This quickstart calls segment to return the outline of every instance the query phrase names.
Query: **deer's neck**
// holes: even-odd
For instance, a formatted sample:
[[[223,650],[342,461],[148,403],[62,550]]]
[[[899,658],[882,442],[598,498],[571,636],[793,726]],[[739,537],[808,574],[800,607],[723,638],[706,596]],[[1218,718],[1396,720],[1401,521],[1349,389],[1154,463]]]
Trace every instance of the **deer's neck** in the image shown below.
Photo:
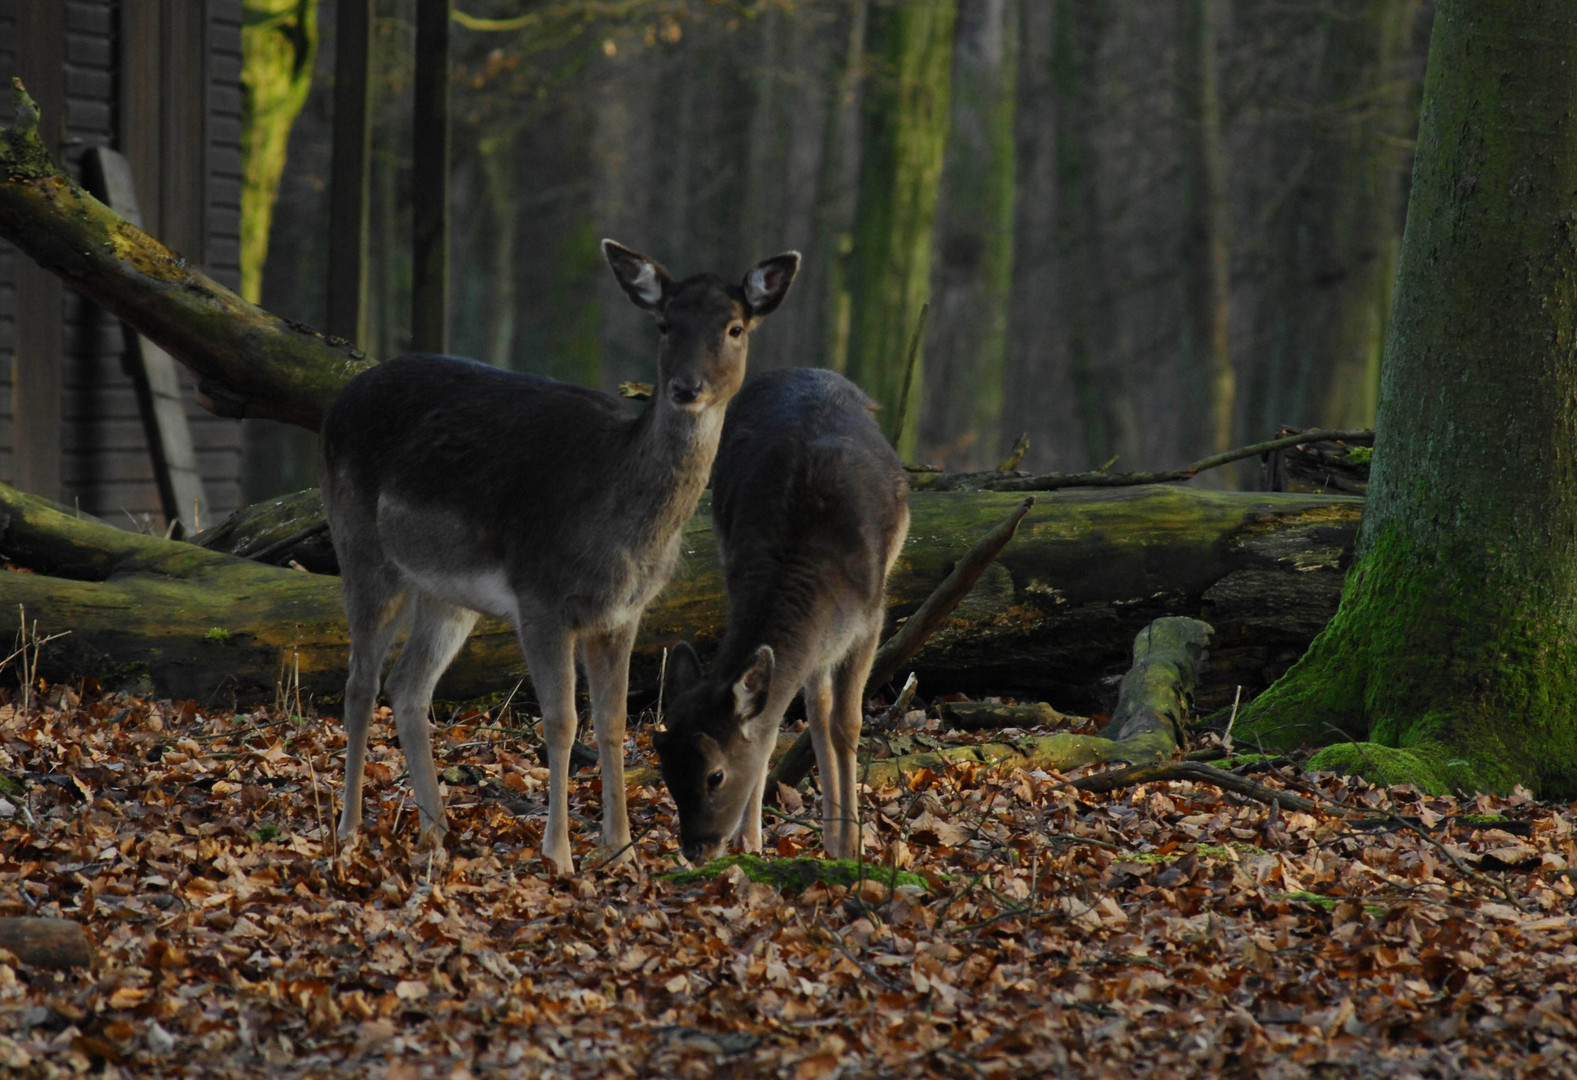
[[[724,411],[720,405],[697,414],[684,412],[656,399],[637,421],[632,450],[623,480],[626,493],[625,505],[651,524],[653,540],[676,537],[695,510],[708,481],[721,433]]]

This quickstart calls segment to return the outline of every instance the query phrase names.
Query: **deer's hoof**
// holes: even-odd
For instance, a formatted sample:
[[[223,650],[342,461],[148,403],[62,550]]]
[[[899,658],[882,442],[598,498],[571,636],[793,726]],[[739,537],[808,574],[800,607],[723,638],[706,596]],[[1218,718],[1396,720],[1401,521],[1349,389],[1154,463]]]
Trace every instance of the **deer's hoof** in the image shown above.
[[[442,854],[444,850],[444,839],[448,830],[442,825],[424,826],[420,831],[414,850],[421,853],[433,853]]]
[[[556,875],[567,877],[573,875],[575,871],[574,864],[567,841],[561,844],[545,844],[542,853],[543,860]]]

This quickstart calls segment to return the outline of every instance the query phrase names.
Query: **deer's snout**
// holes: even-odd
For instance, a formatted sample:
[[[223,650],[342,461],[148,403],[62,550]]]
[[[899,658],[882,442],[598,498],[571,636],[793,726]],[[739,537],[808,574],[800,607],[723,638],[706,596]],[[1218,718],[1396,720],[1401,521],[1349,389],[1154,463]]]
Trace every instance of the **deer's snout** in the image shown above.
[[[685,859],[693,865],[699,866],[709,862],[719,854],[723,846],[722,841],[715,839],[706,840],[694,839],[684,839],[681,843],[681,849]]]
[[[684,405],[693,404],[700,396],[704,386],[703,381],[699,375],[681,375],[670,380],[669,387],[669,396],[676,405]]]

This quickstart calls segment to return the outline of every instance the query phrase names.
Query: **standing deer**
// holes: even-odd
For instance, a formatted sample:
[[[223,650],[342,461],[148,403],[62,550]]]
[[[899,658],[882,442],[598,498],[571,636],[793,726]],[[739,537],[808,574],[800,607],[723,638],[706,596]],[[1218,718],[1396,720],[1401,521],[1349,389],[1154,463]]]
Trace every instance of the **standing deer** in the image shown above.
[[[446,828],[427,719],[432,692],[482,612],[512,620],[542,711],[550,779],[543,858],[562,874],[573,870],[568,830],[568,764],[576,728],[575,669],[577,650],[586,672],[602,777],[602,849],[612,857],[629,858],[630,837],[623,776],[629,655],[643,609],[669,578],[679,553],[681,529],[694,511],[711,469],[727,404],[744,380],[749,332],[781,303],[798,269],[800,254],[790,251],[757,264],[736,287],[709,273],[676,281],[654,260],[605,239],[602,250],[623,290],[659,325],[658,379],[651,402],[638,416],[607,394],[457,358],[412,354],[385,362],[352,380],[329,409],[323,425],[323,495],[341,571],[351,642],[344,710],[347,738],[345,802],[338,836],[350,841],[361,823],[366,742],[383,664],[401,624],[410,629],[386,682],[419,813],[422,845],[438,845]]]
[[[746,851],[761,848],[761,808],[768,763],[785,709],[801,688],[823,789],[823,845],[834,858],[854,856],[858,843],[856,758],[865,686],[883,627],[885,579],[907,535],[906,474],[872,418],[873,402],[847,379],[830,371],[799,368],[765,372],[744,389],[729,407],[713,476],[713,521],[722,556],[729,608],[729,623],[710,673],[704,676],[694,650],[683,644],[669,657],[667,726],[654,736],[663,777],[678,808],[682,851],[692,861],[713,858],[741,831]]]

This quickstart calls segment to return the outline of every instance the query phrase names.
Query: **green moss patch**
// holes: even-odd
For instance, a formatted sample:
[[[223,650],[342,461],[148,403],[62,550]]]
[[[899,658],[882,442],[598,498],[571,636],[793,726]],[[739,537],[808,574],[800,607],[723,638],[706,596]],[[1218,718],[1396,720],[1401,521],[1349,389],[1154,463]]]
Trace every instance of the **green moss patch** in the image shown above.
[[[851,885],[863,880],[872,880],[889,887],[910,886],[929,889],[928,883],[919,875],[871,863],[852,860],[831,860],[803,857],[771,859],[755,855],[743,854],[721,858],[699,868],[675,871],[660,875],[662,879],[683,885],[704,883],[713,879],[733,866],[740,866],[751,881],[772,885],[778,889],[798,893],[813,884]]]
[[[1293,903],[1300,903],[1322,908],[1328,911],[1332,911],[1348,898],[1321,894],[1305,891],[1294,891],[1281,894],[1281,899]],[[1385,905],[1375,904],[1364,904],[1363,908],[1366,913],[1378,917],[1385,915],[1389,909]]]
[[[1198,844],[1188,850],[1180,848],[1167,853],[1149,852],[1128,853],[1123,856],[1124,861],[1146,864],[1168,864],[1190,854],[1204,858],[1229,859],[1263,856],[1269,853],[1265,849],[1243,842],[1234,841],[1224,845],[1207,843]]]

